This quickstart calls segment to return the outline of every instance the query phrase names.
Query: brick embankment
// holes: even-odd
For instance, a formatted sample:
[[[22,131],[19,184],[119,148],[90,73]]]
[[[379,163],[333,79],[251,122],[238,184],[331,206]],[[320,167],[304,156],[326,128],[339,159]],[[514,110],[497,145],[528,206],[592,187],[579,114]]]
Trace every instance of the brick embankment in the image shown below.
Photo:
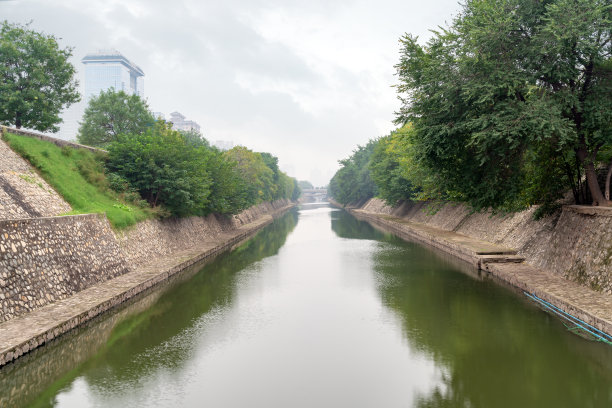
[[[8,363],[35,348],[133,297],[147,289],[164,281],[183,270],[203,260],[210,259],[247,239],[274,219],[293,207],[295,204],[288,204],[256,219],[231,231],[226,231],[218,235],[214,241],[207,241],[202,244],[140,266],[134,270],[123,275],[92,286],[69,297],[37,309],[27,314],[0,324],[0,366]]]
[[[355,208],[346,208],[350,213],[396,234],[404,239],[418,241],[451,254],[490,274],[497,279],[517,289],[533,294],[604,332],[612,335],[612,296],[605,293],[597,292],[585,286],[567,279],[562,276],[524,262],[524,257],[517,255],[517,250],[477,239],[466,235],[425,224],[411,221],[385,213],[376,213]]]

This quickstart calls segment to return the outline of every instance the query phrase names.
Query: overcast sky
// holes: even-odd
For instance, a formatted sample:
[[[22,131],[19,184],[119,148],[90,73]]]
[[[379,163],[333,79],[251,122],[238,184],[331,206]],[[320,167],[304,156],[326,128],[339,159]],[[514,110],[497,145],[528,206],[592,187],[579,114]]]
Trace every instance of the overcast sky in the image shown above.
[[[399,60],[399,37],[407,32],[417,35],[424,41],[430,36],[429,30],[450,21],[460,8],[457,0],[404,1],[400,0],[328,0],[292,1],[270,0],[203,1],[189,0],[0,0],[0,20],[24,23],[32,20],[32,28],[60,37],[62,45],[74,47],[74,64],[80,69],[82,56],[98,49],[115,48],[143,69],[145,95],[151,109],[167,114],[176,110],[201,124],[206,139],[232,141],[258,151],[267,151],[279,157],[280,167],[292,176],[310,181],[317,185],[325,185],[338,167],[337,161],[348,156],[356,145],[386,134],[394,128],[392,121],[399,104],[392,86],[396,81],[393,67]]]

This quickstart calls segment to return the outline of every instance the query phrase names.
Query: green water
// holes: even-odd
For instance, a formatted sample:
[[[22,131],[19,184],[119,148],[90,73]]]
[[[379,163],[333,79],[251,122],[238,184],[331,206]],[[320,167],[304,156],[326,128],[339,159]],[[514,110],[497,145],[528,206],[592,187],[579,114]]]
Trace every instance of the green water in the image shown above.
[[[250,241],[207,265],[187,271],[164,287],[152,291],[0,370],[0,406],[121,407],[575,407],[612,407],[612,347],[582,339],[517,293],[479,276],[471,267],[431,250],[378,231],[342,211],[323,206],[305,206],[274,222]]]

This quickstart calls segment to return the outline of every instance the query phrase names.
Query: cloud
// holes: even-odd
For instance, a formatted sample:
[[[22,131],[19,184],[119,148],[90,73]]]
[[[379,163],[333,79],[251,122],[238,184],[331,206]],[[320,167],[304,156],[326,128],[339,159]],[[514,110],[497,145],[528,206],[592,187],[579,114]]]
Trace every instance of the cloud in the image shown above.
[[[366,0],[322,1],[250,0],[232,1],[90,0],[86,2],[75,0],[20,0],[13,2],[0,2],[0,18],[15,22],[33,21],[33,27],[62,38],[62,44],[74,47],[74,63],[80,68],[80,58],[98,48],[116,48],[145,71],[145,94],[152,109],[167,113],[177,110],[201,124],[207,138],[231,140],[259,151],[268,151],[278,156],[281,167],[291,170],[294,176],[323,186],[337,168],[337,161],[347,156],[356,146],[391,131],[393,112],[399,108],[392,85],[395,81],[393,66],[398,60],[398,39],[405,31],[428,37],[427,29],[443,24],[460,7],[452,0],[436,0],[428,3],[382,0],[374,4]]]

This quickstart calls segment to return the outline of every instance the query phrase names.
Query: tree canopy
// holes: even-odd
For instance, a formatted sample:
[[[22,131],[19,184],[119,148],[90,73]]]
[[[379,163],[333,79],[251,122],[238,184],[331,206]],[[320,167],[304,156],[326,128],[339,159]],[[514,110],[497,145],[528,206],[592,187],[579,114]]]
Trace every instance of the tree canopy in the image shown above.
[[[90,100],[83,117],[77,138],[80,143],[92,146],[103,147],[116,140],[120,134],[140,134],[152,127],[155,120],[144,100],[135,94],[129,95],[123,91],[116,91],[112,88],[107,90],[102,90],[99,95],[95,96]]]
[[[0,124],[13,125],[17,128],[24,127],[41,131],[50,131],[55,132],[59,130],[58,125],[61,121],[60,114],[62,109],[79,100],[78,83],[75,78],[75,69],[68,59],[73,54],[70,48],[60,48],[55,37],[31,30],[27,25],[14,24],[4,21],[0,26]]]
[[[204,147],[187,143],[186,139],[178,132],[173,130],[165,122],[157,121],[155,127],[143,133],[131,134],[119,134],[108,147],[109,154],[107,164],[108,170],[122,177],[148,201],[153,207],[162,204],[175,215],[200,215],[206,212],[210,192],[211,178],[206,168],[211,152]]]
[[[407,34],[401,38],[400,62],[396,66],[399,82],[396,89],[403,105],[395,117],[400,129],[357,149],[349,159],[341,161],[341,167],[330,183],[330,193],[341,203],[355,202],[375,194],[393,204],[402,199],[443,199],[468,202],[475,209],[519,210],[534,204],[541,204],[540,210],[547,212],[556,208],[571,190],[575,202],[610,206],[610,182],[612,176],[612,6],[609,0],[468,0],[450,26],[434,31],[431,39],[423,46],[414,35]],[[602,183],[607,167],[607,181]]]
[[[329,194],[342,204],[357,204],[375,196],[377,192],[377,188],[370,176],[370,161],[376,145],[378,141],[371,141],[365,146],[358,146],[357,148],[349,158],[339,161],[341,167],[336,173],[329,183]]]
[[[314,189],[314,187],[312,183],[306,180],[300,180],[299,179],[298,184],[301,189]]]
[[[172,129],[170,124],[158,120],[154,126],[142,133],[130,134],[120,134],[107,146],[108,154],[106,166],[110,178],[120,185],[123,180],[153,207],[163,206],[170,214],[178,216],[205,215],[213,212],[221,214],[235,214],[251,206],[264,201],[271,201],[283,198],[296,199],[299,194],[298,182],[278,169],[277,158],[267,153],[256,153],[240,145],[225,153],[211,146],[206,139]]]
[[[612,139],[612,118],[611,7],[608,0],[470,0],[449,28],[438,30],[424,47],[419,44],[416,37],[408,34],[403,37],[400,63],[396,67],[400,82],[397,88],[403,103],[395,121],[399,124],[412,123],[415,131],[409,136],[416,152],[415,161],[432,174],[439,189],[462,197],[476,208],[489,207],[514,208],[557,199],[568,189],[573,189],[576,200],[580,200],[580,184],[586,179],[593,202],[600,205],[611,205],[598,184],[596,168],[611,156],[601,154],[609,149]]]

